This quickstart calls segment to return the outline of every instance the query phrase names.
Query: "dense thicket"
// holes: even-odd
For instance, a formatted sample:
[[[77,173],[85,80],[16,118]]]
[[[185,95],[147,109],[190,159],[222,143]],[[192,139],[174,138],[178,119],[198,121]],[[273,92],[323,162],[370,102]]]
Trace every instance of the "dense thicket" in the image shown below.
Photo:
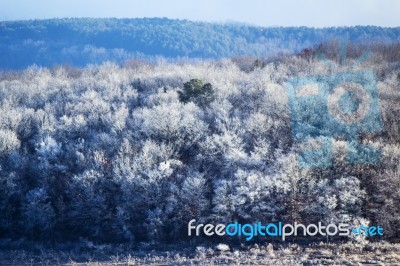
[[[367,221],[385,227],[385,238],[400,238],[400,148],[399,61],[381,50],[356,68],[373,69],[377,77],[383,124],[381,133],[361,135],[359,141],[373,145],[381,151],[381,162],[376,165],[351,165],[343,156],[344,139],[334,139],[335,159],[332,167],[325,169],[301,169],[297,163],[301,143],[293,142],[285,83],[290,77],[332,73],[331,65],[317,59],[314,52],[305,51],[297,56],[287,56],[273,62],[255,62],[250,69],[242,70],[230,60],[189,64],[139,64],[134,67],[123,67],[110,63],[80,69],[31,67],[19,73],[2,73],[0,82],[0,237],[27,237],[35,239],[56,239],[60,240],[84,238],[103,241],[170,241],[179,239],[187,241],[187,223],[191,218],[201,222],[233,222],[277,221],[310,223],[323,222],[347,222],[353,224]],[[354,63],[354,59],[348,58],[348,64]]]
[[[260,27],[237,24],[220,24],[158,18],[130,19],[87,19],[60,19],[0,22],[0,68],[7,68],[20,69],[35,64],[49,67],[59,64],[68,64],[76,66],[103,62],[107,60],[122,62],[132,58],[154,59],[159,56],[174,59],[181,57],[196,58],[219,58],[237,56],[251,56],[268,57],[281,52],[288,53],[298,52],[305,47],[309,47],[324,41],[340,38],[347,39],[352,42],[363,42],[367,43],[400,41],[400,28],[386,28],[370,26],[346,27],[336,27],[320,29],[301,27]]]

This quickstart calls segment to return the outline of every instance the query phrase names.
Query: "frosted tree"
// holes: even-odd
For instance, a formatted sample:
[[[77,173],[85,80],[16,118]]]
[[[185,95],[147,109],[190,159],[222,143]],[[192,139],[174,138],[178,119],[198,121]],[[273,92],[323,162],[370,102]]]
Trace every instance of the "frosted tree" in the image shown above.
[[[17,150],[20,146],[20,142],[15,132],[8,130],[0,130],[0,151],[1,153],[8,152],[15,150]]]
[[[24,201],[22,205],[22,213],[24,218],[21,226],[24,227],[28,234],[29,235],[35,238],[41,237],[45,234],[48,234],[53,228],[55,224],[55,214],[49,198],[45,189],[41,188],[36,188],[27,192]]]

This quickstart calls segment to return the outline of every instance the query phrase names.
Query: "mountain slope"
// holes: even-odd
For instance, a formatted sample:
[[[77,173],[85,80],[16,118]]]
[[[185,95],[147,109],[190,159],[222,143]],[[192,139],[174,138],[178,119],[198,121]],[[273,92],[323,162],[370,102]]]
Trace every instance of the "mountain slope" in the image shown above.
[[[335,38],[345,38],[354,42],[388,42],[400,40],[400,28],[385,28],[370,26],[329,28],[319,29],[302,27],[294,28],[287,28],[281,27],[267,28],[238,24],[220,24],[161,18],[123,19],[93,19],[87,18],[77,19],[64,19],[38,20],[0,22],[0,69],[19,69],[35,64],[46,66],[51,66],[59,64],[68,64],[81,66],[92,63],[100,63],[106,60],[121,62],[132,58],[151,59],[160,56],[168,58],[186,57],[191,58],[219,58],[237,56],[258,56],[265,57],[278,52],[296,52],[303,48]]]

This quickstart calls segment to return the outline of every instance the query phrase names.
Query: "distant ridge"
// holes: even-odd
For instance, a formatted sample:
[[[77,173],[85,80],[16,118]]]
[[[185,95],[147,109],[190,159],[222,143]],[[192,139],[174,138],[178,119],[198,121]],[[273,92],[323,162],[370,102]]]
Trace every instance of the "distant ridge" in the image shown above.
[[[293,53],[314,45],[331,39],[344,38],[354,42],[387,42],[400,41],[400,27],[390,28],[371,26],[317,28],[297,27],[260,27],[237,23],[217,23],[195,22],[184,20],[175,20],[164,18],[147,18],[125,19],[107,18],[103,19],[83,18],[68,18],[64,19],[14,21],[0,22],[0,69],[21,69],[34,64],[49,67],[61,64],[66,64],[77,66],[100,63],[107,60],[115,61],[120,63],[130,59],[153,59],[157,57],[165,57],[170,59],[187,58],[214,59],[237,56],[253,56],[266,57],[281,52]]]

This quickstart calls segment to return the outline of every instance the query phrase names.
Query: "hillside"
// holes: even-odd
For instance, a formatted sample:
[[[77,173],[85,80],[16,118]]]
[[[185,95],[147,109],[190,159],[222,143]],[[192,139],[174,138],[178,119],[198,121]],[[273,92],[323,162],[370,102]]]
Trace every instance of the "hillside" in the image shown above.
[[[327,28],[320,29],[301,27],[294,28],[272,27],[267,28],[238,24],[221,24],[159,18],[123,19],[91,19],[87,18],[79,19],[65,19],[36,20],[0,22],[0,69],[22,69],[33,64],[49,67],[61,64],[67,64],[75,66],[82,66],[99,63],[109,60],[121,63],[131,59],[140,59],[153,60],[159,57],[164,57],[169,59],[188,58],[214,59],[237,56],[252,56],[267,57],[282,52],[292,53],[331,39],[347,39],[352,42],[391,42],[400,40],[400,28],[385,28],[370,26]]]
[[[219,241],[231,244],[240,241],[247,243],[270,241],[267,237],[258,236],[253,239],[222,237],[215,238],[188,236],[188,222],[192,219],[214,224],[235,222],[248,223],[278,221],[289,223],[300,221],[304,224],[337,223],[381,225],[385,230],[384,237],[378,236],[370,239],[398,241],[400,221],[400,151],[399,64],[387,59],[384,52],[373,52],[370,58],[348,72],[351,76],[339,72],[334,74],[330,65],[316,59],[293,55],[244,72],[232,61],[142,65],[132,68],[109,63],[80,69],[31,67],[23,71],[0,75],[0,231],[0,238],[68,241],[84,239],[97,242],[162,243]],[[296,77],[326,77],[321,90],[339,78],[368,81],[364,87],[370,91],[371,110],[362,122],[354,123],[354,132],[330,118],[342,119],[344,111],[355,107],[348,94],[339,104],[341,109],[329,109],[329,101],[315,95],[294,102],[289,90],[296,84]],[[315,157],[306,157],[305,143],[323,151],[316,162],[329,162],[322,168],[307,167]],[[371,161],[362,155],[375,149],[380,152],[380,160]],[[372,72],[376,72],[376,81],[364,75]],[[354,66],[357,60],[348,58],[348,66]],[[316,236],[306,241],[326,241]],[[342,81],[343,86],[351,89],[351,83]],[[358,145],[350,140],[357,134]],[[381,117],[376,108],[379,99]],[[329,145],[318,148],[320,141]],[[350,235],[344,238],[352,241],[354,236]]]

